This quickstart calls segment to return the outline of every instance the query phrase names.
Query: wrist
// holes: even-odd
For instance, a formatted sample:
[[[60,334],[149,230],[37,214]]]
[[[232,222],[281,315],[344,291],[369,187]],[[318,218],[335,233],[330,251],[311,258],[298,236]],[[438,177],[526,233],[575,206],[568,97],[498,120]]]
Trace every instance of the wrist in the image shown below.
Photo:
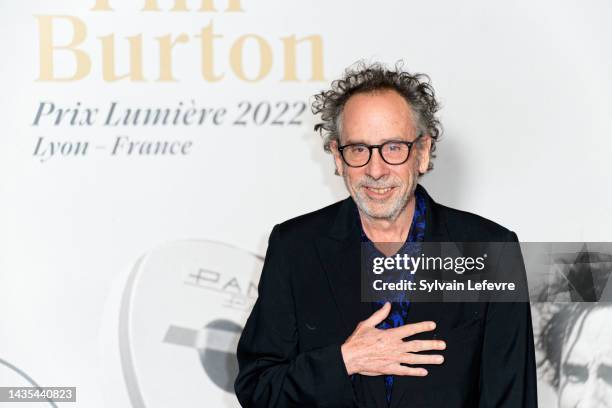
[[[351,357],[352,352],[351,354],[350,346],[346,343],[345,343],[340,346],[343,361],[346,369],[347,373],[349,376],[355,374],[357,371],[354,367]]]

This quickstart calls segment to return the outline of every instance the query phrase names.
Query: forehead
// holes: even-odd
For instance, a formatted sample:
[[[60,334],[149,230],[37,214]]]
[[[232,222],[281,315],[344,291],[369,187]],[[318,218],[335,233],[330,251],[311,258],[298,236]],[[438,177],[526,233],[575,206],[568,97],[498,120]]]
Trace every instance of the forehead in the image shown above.
[[[373,92],[355,94],[348,99],[344,107],[342,115],[342,138],[346,141],[360,141],[368,143],[376,143],[383,139],[398,138],[409,140],[413,138],[414,128],[413,113],[408,103],[400,94],[393,90],[381,90]]]
[[[587,313],[584,317],[578,320],[565,340],[563,347],[563,361],[578,362],[582,364],[589,361],[598,360],[606,360],[608,364],[612,363],[612,325],[609,324],[612,319],[612,307],[599,308]]]

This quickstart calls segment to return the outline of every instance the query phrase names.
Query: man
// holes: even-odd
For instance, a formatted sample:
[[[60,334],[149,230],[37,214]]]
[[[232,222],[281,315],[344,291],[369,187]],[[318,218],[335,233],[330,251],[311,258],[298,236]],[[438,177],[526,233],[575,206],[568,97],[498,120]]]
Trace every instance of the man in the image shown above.
[[[239,373],[235,383],[236,395],[244,407],[536,407],[536,382],[530,310],[528,303],[453,303],[365,302],[360,299],[360,247],[362,242],[495,242],[518,241],[514,233],[486,219],[437,204],[417,182],[418,177],[432,168],[431,156],[440,132],[440,124],[435,114],[439,107],[425,75],[412,75],[398,67],[392,71],[379,64],[362,65],[350,70],[328,90],[316,96],[313,112],[321,115],[322,122],[314,128],[324,132],[326,150],[333,154],[337,174],[343,177],[351,197],[313,213],[304,215],[275,226],[272,232],[259,285],[259,297],[245,326],[237,350]]]
[[[610,323],[612,316],[612,303],[567,303],[561,307],[547,324],[540,340],[545,351],[544,362],[550,372],[549,381],[557,392],[558,408],[603,408],[612,407],[612,327]]]
[[[609,284],[612,273],[610,269],[612,255],[596,251],[587,251],[586,244],[578,254],[566,254],[555,257],[555,263],[560,269],[540,291],[538,310],[544,323],[538,337],[538,346],[542,352],[539,364],[543,371],[544,376],[557,393],[558,408],[601,408],[612,407],[612,327],[610,323],[612,316],[612,303],[610,299]]]

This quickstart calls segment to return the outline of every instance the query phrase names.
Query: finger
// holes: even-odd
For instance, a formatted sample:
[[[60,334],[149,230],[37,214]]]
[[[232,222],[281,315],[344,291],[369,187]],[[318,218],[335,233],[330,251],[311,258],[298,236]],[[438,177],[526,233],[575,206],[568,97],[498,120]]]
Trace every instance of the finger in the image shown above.
[[[404,343],[402,350],[405,352],[416,352],[432,350],[442,350],[446,349],[446,343],[441,340],[412,340]]]
[[[423,322],[408,324],[394,328],[388,329],[386,331],[398,337],[403,338],[412,336],[419,333],[435,330],[436,326],[435,322],[431,321],[425,321]]]
[[[368,326],[374,327],[384,321],[388,315],[391,309],[391,305],[390,302],[386,302],[380,309],[375,312],[362,323]]]
[[[399,362],[405,364],[417,365],[426,364],[442,364],[444,360],[444,357],[440,355],[418,354],[409,353],[405,353],[400,356]]]
[[[405,376],[416,376],[420,377],[425,376],[429,373],[427,370],[421,367],[409,367],[401,365],[397,365],[390,369],[388,373],[385,374]]]

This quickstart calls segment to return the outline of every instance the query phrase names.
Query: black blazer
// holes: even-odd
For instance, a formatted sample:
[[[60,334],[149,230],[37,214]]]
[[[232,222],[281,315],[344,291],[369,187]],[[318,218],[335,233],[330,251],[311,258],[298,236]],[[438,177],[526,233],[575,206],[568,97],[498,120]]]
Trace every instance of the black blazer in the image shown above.
[[[239,341],[237,352],[239,372],[235,382],[236,395],[243,407],[368,407],[387,408],[383,376],[348,375],[339,348],[360,322],[372,314],[371,304],[360,302],[360,233],[355,203],[350,197],[330,206],[276,225],[272,231],[259,284],[259,295]],[[414,303],[410,304],[409,315],[412,322],[432,320],[437,323],[437,330],[409,338],[438,338],[446,341],[445,360],[441,366],[427,365],[429,373],[426,377],[395,376],[390,407],[537,407],[535,363],[530,307],[528,302],[496,303]],[[442,242],[517,242],[517,235],[503,227],[476,215],[436,204],[422,187],[418,187],[427,199],[425,241]]]

